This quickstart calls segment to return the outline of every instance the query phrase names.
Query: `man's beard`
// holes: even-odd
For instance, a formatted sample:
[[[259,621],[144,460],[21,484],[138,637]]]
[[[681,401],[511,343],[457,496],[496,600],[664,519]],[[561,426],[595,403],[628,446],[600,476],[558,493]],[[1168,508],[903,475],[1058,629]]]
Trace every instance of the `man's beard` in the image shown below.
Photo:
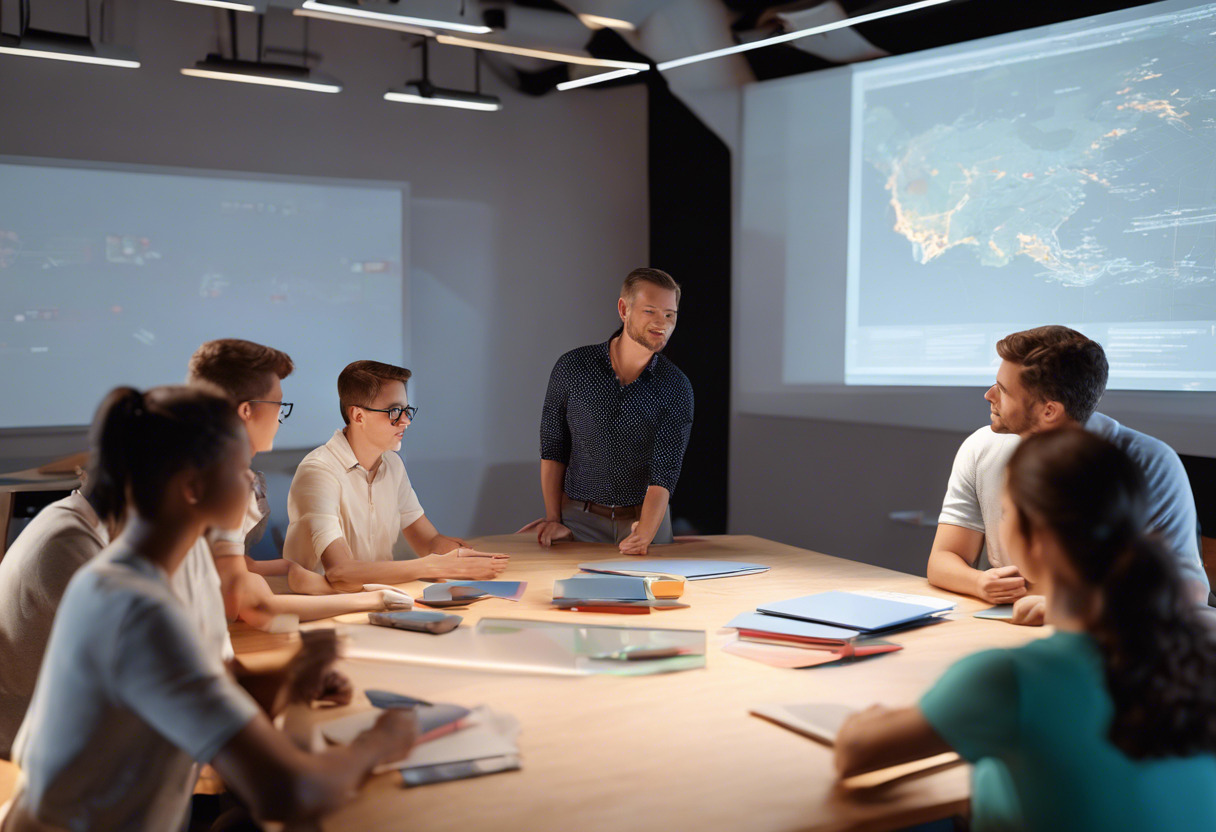
[[[645,324],[635,330],[630,326],[625,327],[625,331],[629,338],[653,353],[657,353],[662,351],[666,344],[666,338],[656,349],[647,338],[647,329]]]

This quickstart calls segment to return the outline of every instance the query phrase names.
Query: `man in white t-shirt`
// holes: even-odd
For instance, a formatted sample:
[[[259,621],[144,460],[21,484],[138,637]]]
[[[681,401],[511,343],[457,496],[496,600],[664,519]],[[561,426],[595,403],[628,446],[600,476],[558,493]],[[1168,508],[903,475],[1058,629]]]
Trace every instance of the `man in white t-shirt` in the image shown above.
[[[493,579],[506,568],[508,556],[474,551],[465,541],[440,534],[424,513],[398,452],[417,409],[408,405],[406,383],[412,374],[408,369],[373,361],[355,361],[339,375],[338,388],[341,411],[346,427],[337,431],[326,444],[309,453],[296,469],[288,496],[289,525],[284,546],[284,557],[308,569],[323,572],[333,588],[355,592],[370,583],[398,584],[421,579]],[[401,534],[419,558],[393,561],[392,548]]]
[[[984,394],[991,407],[991,425],[975,432],[964,441],[956,456],[928,564],[928,580],[937,587],[978,597],[994,604],[1015,604],[1015,623],[1042,624],[1042,605],[1000,546],[998,531],[1006,465],[1022,436],[1069,426],[1081,426],[1115,443],[1142,467],[1151,501],[1151,528],[1177,557],[1178,567],[1198,602],[1207,601],[1208,585],[1198,548],[1196,509],[1188,478],[1176,453],[1161,441],[1128,428],[1094,410],[1105,389],[1109,367],[1102,346],[1074,330],[1060,326],[1046,326],[1009,335],[996,344],[1001,361],[995,384]],[[986,546],[987,569],[976,568]]]

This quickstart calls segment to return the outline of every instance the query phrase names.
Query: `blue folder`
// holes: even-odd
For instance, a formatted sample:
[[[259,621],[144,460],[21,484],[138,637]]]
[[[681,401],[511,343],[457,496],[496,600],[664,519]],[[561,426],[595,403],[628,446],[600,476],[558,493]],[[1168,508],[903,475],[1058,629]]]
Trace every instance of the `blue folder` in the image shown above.
[[[861,635],[857,630],[838,627],[807,621],[753,612],[741,613],[724,626],[732,628],[759,631],[783,635],[834,641],[849,641]]]
[[[952,603],[944,602],[931,606],[879,598],[843,591],[831,591],[759,606],[758,610],[763,613],[816,622],[868,632],[880,631],[934,621],[938,614],[954,607]]]

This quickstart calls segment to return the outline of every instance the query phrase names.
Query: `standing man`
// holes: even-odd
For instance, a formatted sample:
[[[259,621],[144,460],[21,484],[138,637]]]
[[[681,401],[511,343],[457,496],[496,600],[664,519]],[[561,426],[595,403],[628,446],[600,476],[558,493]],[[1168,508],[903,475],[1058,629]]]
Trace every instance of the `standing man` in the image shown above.
[[[569,351],[558,360],[551,375],[541,418],[541,483],[546,515],[520,531],[536,530],[539,542],[546,547],[561,539],[619,544],[621,554],[646,555],[651,544],[672,543],[669,501],[679,476],[693,420],[693,392],[687,377],[661,353],[675,329],[681,288],[667,273],[650,267],[632,270],[623,283],[617,305],[622,327],[606,342]]]
[[[984,396],[990,404],[991,426],[979,429],[964,441],[956,456],[927,568],[928,581],[939,588],[975,596],[994,604],[1014,604],[1014,623],[1043,624],[1042,596],[1030,595],[1025,579],[1001,548],[999,531],[1006,466],[1022,437],[1059,428],[1079,426],[1116,444],[1140,466],[1149,489],[1151,530],[1177,558],[1180,571],[1190,586],[1195,601],[1201,603],[1207,599],[1208,583],[1198,549],[1196,509],[1189,481],[1178,455],[1164,442],[1131,429],[1094,410],[1106,388],[1108,365],[1102,345],[1064,326],[1044,326],[1009,335],[995,345],[1001,361],[994,384]],[[983,570],[975,567],[986,545],[990,568]]]

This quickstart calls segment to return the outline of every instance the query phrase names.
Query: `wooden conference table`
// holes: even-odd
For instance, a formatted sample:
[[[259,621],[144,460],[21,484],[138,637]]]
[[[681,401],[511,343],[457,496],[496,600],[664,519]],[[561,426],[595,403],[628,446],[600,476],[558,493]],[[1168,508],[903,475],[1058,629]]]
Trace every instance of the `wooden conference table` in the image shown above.
[[[398,773],[376,776],[353,803],[325,820],[326,830],[572,830],[576,832],[675,832],[688,829],[786,832],[793,830],[886,830],[966,812],[970,769],[962,766],[864,791],[846,791],[836,784],[830,749],[748,714],[749,705],[764,703],[840,702],[861,707],[877,702],[898,706],[914,702],[953,661],[980,648],[1022,644],[1047,632],[969,616],[986,603],[932,589],[925,579],[747,536],[708,537],[663,547],[652,556],[754,561],[773,567],[767,573],[687,583],[683,600],[692,607],[638,616],[553,611],[548,604],[554,579],[571,576],[581,561],[621,559],[612,546],[565,542],[545,552],[530,535],[507,535],[477,539],[477,549],[510,553],[513,561],[502,578],[529,582],[521,602],[489,599],[459,611],[468,627],[482,617],[512,617],[707,630],[709,644],[706,669],[643,677],[521,675],[360,660],[342,663],[357,688],[353,705],[326,713],[326,718],[369,708],[362,690],[375,687],[468,706],[483,704],[519,718],[522,771],[412,789],[403,788]],[[721,651],[734,631],[718,632],[729,619],[762,603],[826,590],[867,588],[937,595],[958,600],[958,620],[892,636],[905,650],[869,659],[797,670],[779,669]],[[239,655],[257,639],[236,632],[233,643]],[[341,617],[345,627],[370,626],[363,615]],[[417,598],[423,585],[406,585]]]

